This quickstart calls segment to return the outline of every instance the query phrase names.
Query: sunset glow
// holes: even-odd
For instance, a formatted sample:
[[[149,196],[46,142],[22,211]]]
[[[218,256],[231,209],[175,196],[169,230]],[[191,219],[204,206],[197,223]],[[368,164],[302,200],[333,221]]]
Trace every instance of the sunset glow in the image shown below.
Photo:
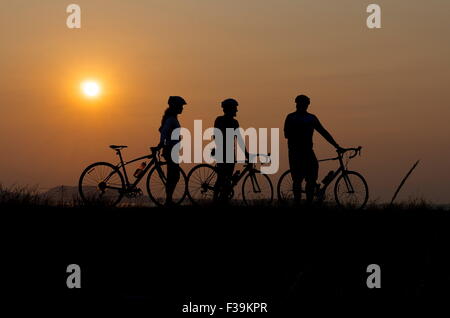
[[[222,114],[221,100],[234,97],[240,104],[236,118],[243,129],[279,128],[279,173],[272,178],[274,184],[289,166],[287,141],[282,134],[286,115],[296,110],[294,98],[301,93],[310,96],[311,102],[308,111],[315,115],[343,147],[364,146],[363,155],[351,161],[350,169],[363,172],[370,186],[370,197],[389,201],[403,177],[417,160],[422,159],[396,200],[408,200],[409,196],[420,196],[446,205],[450,199],[449,138],[450,94],[447,88],[450,77],[450,42],[445,40],[449,24],[450,1],[346,1],[344,7],[340,1],[279,1],[271,0],[249,1],[137,1],[109,1],[107,10],[102,0],[80,1],[81,28],[68,28],[66,21],[73,22],[67,7],[72,1],[60,6],[51,0],[35,1],[0,1],[0,19],[3,28],[0,56],[0,132],[6,137],[0,139],[0,146],[5,155],[0,158],[1,185],[28,184],[49,187],[74,184],[87,163],[101,158],[112,161],[114,153],[105,146],[114,143],[128,145],[126,156],[137,156],[160,142],[160,125],[170,95],[181,95],[188,103],[179,118],[180,126],[194,132],[194,120],[202,120],[204,130],[213,126],[216,118]],[[314,145],[318,159],[334,156],[335,150],[318,134],[314,134]],[[368,28],[369,2],[382,8],[381,28]],[[319,181],[337,166],[327,160],[319,165]],[[34,168],[29,170],[25,158],[33,157]],[[66,163],[55,168],[53,157]]]
[[[83,94],[87,97],[92,98],[99,96],[101,91],[100,86],[97,82],[93,81],[86,81],[81,84],[81,86]]]

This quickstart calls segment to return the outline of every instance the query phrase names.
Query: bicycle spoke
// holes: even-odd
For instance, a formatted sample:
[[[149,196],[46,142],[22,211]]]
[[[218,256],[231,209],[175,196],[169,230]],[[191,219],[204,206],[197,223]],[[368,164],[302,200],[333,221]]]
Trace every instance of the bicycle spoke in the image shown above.
[[[215,186],[217,176],[215,170],[211,166],[205,165],[200,165],[193,168],[189,175],[188,184],[188,190],[189,196],[192,201],[197,204],[201,204],[206,203],[212,200],[214,195],[214,184]]]
[[[277,188],[278,188],[278,200],[282,203],[287,203],[292,201],[293,199],[293,183],[292,178],[290,172],[285,174],[280,178]]]

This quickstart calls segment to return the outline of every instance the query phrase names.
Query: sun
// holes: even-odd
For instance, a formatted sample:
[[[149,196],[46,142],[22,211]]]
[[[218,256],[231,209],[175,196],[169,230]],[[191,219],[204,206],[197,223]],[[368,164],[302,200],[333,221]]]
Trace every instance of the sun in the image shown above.
[[[99,96],[100,94],[101,88],[98,82],[94,81],[85,81],[81,83],[81,88],[84,95],[89,98],[94,98]]]

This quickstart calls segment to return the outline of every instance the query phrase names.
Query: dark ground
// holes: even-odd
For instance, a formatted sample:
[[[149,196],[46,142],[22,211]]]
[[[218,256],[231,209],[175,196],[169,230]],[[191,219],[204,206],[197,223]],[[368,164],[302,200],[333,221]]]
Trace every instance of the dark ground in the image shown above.
[[[208,210],[185,207],[172,210],[162,209],[105,209],[32,207],[21,209],[14,207],[2,207],[2,287],[11,301],[20,301],[19,309],[33,303],[42,308],[54,308],[55,303],[64,305],[65,310],[87,306],[100,310],[117,308],[142,309],[152,317],[152,313],[163,312],[159,317],[181,312],[182,305],[191,301],[197,304],[216,304],[223,307],[226,302],[239,302],[260,301],[269,303],[269,313],[301,312],[309,305],[321,303],[317,310],[337,301],[341,306],[353,306],[354,302],[371,304],[371,307],[386,303],[402,301],[416,302],[426,299],[436,301],[450,297],[450,261],[448,254],[450,212],[426,209],[353,211],[315,210],[307,211],[283,208],[256,208],[234,207]],[[73,263],[81,265],[82,289],[76,290],[66,288],[66,267]],[[381,268],[381,289],[368,289],[366,284],[368,264],[378,264]]]

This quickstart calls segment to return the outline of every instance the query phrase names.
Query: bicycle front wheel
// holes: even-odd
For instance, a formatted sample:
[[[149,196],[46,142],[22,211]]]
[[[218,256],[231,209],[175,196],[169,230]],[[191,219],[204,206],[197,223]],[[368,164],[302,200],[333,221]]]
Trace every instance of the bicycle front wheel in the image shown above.
[[[165,204],[167,195],[166,193],[167,175],[167,163],[160,163],[151,169],[148,175],[146,185],[148,194],[151,200],[158,206],[162,206]],[[187,178],[185,172],[179,167],[180,172],[180,176],[179,180],[176,185],[172,197],[173,203],[176,205],[180,205],[183,201],[185,199],[187,190],[186,191]]]
[[[348,209],[362,209],[366,204],[368,200],[369,194],[368,190],[368,186],[363,176],[357,172],[351,171],[345,171],[340,175],[336,181],[334,189],[335,200],[339,206]]]
[[[122,198],[125,192],[125,182],[122,174],[116,166],[106,162],[97,162],[87,167],[82,173],[79,180],[79,194],[84,204],[95,205],[114,206],[118,204]]]
[[[292,176],[290,170],[287,170],[287,171],[283,173],[281,177],[279,179],[277,186],[277,198],[280,204],[285,204],[288,202],[292,202],[294,198],[293,191],[293,183]]]
[[[242,192],[243,200],[246,205],[268,205],[272,203],[273,199],[273,187],[272,183],[270,179],[266,174],[262,174],[258,172],[247,174],[242,185]]]

